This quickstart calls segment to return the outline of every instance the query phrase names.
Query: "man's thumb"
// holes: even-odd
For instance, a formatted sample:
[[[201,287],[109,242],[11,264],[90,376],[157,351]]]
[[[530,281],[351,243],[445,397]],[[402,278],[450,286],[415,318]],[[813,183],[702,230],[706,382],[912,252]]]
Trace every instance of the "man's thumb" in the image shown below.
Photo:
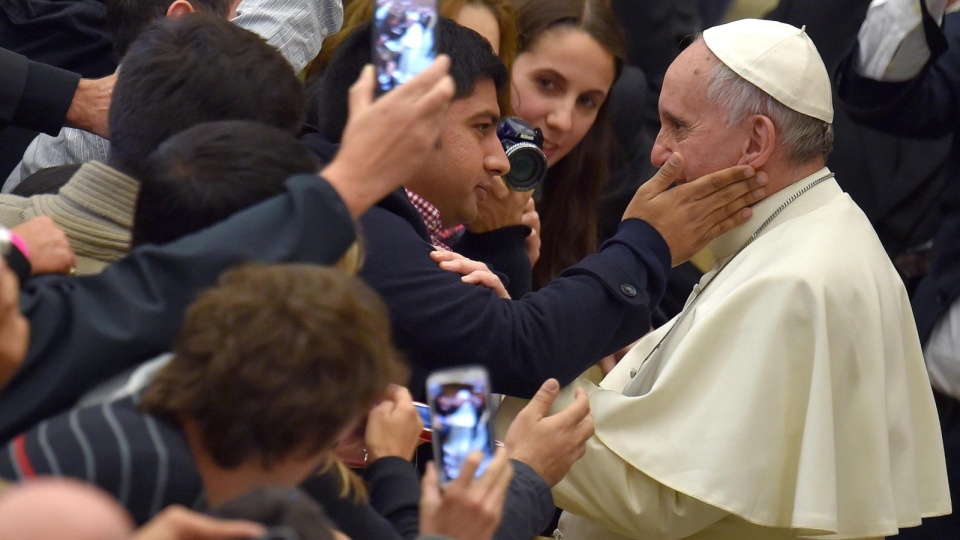
[[[541,417],[546,416],[549,411],[559,392],[560,386],[556,379],[550,378],[545,381],[524,410]]]
[[[653,183],[657,188],[657,194],[667,189],[669,186],[682,179],[682,173],[684,166],[684,162],[681,154],[674,152],[648,183]]]

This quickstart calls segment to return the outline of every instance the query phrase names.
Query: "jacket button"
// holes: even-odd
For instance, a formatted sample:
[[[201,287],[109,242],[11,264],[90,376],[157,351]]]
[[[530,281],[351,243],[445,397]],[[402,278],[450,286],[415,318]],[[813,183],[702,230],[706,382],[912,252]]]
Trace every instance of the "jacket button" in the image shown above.
[[[637,292],[636,288],[631,285],[627,284],[623,284],[619,287],[622,293],[631,298],[636,296]]]

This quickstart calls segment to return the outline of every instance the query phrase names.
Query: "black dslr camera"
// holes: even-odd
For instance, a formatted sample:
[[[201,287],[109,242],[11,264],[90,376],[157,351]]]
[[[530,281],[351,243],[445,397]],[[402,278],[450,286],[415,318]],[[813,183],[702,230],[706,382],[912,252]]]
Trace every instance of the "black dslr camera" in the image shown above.
[[[532,191],[546,175],[547,167],[547,160],[542,150],[543,142],[543,136],[541,130],[532,126],[519,117],[508,117],[500,119],[497,128],[497,135],[510,162],[510,172],[503,176],[503,180],[512,191]]]

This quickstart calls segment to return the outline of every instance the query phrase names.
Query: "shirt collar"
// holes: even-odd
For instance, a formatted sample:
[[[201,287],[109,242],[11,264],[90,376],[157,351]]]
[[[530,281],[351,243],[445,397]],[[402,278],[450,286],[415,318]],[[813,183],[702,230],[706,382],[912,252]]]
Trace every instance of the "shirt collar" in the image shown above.
[[[715,262],[722,261],[734,254],[771,215],[778,208],[803,188],[831,172],[825,167],[818,171],[786,187],[752,206],[753,215],[748,221],[720,236],[710,242],[709,247],[715,258]],[[792,215],[799,215],[820,204],[823,198],[814,196],[813,193],[806,193],[780,214],[764,231],[768,231]],[[832,189],[824,192],[824,196],[830,198],[841,191],[834,180],[829,180],[824,183],[835,185]]]
[[[443,229],[439,211],[435,206],[419,195],[407,188],[404,188],[408,198],[420,216],[426,228],[431,240],[432,244],[450,252],[450,248],[444,244],[438,235]]]

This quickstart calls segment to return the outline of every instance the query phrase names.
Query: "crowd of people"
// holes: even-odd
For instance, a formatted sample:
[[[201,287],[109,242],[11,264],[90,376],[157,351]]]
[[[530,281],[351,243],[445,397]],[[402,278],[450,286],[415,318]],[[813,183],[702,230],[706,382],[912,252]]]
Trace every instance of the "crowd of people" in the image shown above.
[[[579,0],[439,0],[436,14],[424,0],[22,0],[0,8],[0,228],[0,401],[0,537],[132,539],[318,538],[387,539],[643,539],[954,538],[960,530],[950,502],[960,494],[960,148],[960,38],[957,0],[781,1],[765,18],[718,22],[730,2]],[[417,408],[431,371],[480,365],[502,401],[453,385],[440,405],[462,456],[433,463]],[[512,191],[501,179],[511,168],[496,126],[516,115],[541,132],[548,173],[534,191]],[[491,457],[467,451],[496,431],[503,444]],[[408,51],[424,47],[437,55],[429,64]]]

